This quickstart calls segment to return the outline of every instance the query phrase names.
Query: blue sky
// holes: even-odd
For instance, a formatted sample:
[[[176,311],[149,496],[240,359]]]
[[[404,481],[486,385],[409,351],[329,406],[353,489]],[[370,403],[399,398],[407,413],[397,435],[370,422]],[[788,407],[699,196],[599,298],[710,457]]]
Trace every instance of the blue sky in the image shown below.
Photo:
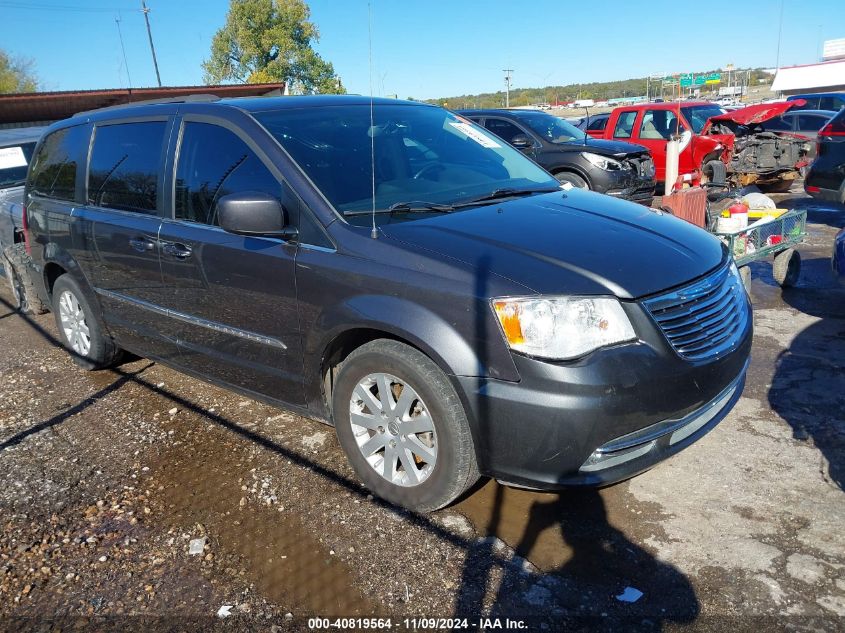
[[[647,3],[620,1],[569,2],[538,0],[519,2],[500,0],[373,0],[373,90],[376,95],[397,93],[400,97],[428,98],[500,90],[503,86],[503,68],[513,68],[513,87],[530,87],[628,78],[653,73],[684,72],[727,65],[772,67],[776,64],[779,0],[737,0],[729,4],[651,0]],[[10,53],[32,58],[45,89],[60,90],[124,87],[129,84],[114,19],[119,16],[133,87],[156,84],[139,0],[0,0],[1,46]],[[189,85],[202,83],[201,61],[208,56],[211,36],[224,22],[229,0],[147,0],[163,84]],[[368,94],[367,0],[311,0],[312,19],[322,32],[317,50],[332,63],[350,92]],[[841,0],[785,1],[780,65],[811,63],[819,57],[822,39],[845,37],[845,3]]]

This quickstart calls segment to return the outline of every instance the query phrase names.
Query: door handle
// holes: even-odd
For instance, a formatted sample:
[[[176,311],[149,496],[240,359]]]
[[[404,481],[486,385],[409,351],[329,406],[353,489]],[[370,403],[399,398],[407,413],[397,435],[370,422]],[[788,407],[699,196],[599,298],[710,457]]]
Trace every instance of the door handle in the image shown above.
[[[165,243],[162,248],[164,253],[178,259],[186,259],[192,255],[192,249],[184,244],[178,243]]]
[[[155,246],[154,242],[146,238],[140,237],[132,238],[129,241],[130,246],[135,250],[139,252],[145,252],[153,250]]]

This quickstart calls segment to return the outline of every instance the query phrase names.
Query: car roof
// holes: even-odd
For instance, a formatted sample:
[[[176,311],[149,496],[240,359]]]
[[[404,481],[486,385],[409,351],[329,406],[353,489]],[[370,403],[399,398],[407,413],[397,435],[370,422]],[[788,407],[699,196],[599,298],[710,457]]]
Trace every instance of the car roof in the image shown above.
[[[845,93],[841,92],[818,92],[816,93],[805,93],[794,95],[789,96],[785,99],[790,100],[804,99],[808,97],[821,97],[836,96],[845,99]]]
[[[164,100],[151,103],[132,103],[79,113],[71,117],[50,126],[50,130],[91,122],[106,121],[136,117],[161,115],[166,116],[182,111],[211,113],[218,109],[227,109],[249,113],[289,109],[361,105],[398,105],[428,107],[437,107],[427,103],[379,97],[372,98],[359,95],[303,95],[297,96],[263,97],[250,97],[217,99],[213,97]]]
[[[47,128],[46,126],[34,126],[32,127],[16,128],[4,129],[0,130],[0,146],[5,146],[17,143],[37,142]]]
[[[628,106],[616,106],[619,108],[624,108],[627,110],[632,110],[648,109],[663,110],[676,109],[679,107],[687,108],[697,106],[713,106],[718,107],[718,104],[708,101],[682,101],[684,102],[670,101],[672,102],[645,103],[635,104]]]
[[[830,110],[809,109],[805,110],[791,110],[783,114],[792,116],[803,115],[817,115],[826,117],[831,118],[837,114],[837,111]]]
[[[483,116],[487,115],[506,116],[518,116],[526,114],[541,114],[558,118],[551,114],[545,111],[537,109],[479,109],[475,110],[459,110],[455,112],[465,116]]]

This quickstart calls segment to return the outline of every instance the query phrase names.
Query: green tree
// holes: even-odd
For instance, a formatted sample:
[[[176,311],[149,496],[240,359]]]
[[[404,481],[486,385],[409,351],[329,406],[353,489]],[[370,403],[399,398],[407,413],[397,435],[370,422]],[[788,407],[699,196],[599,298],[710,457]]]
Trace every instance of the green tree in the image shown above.
[[[33,63],[29,60],[18,58],[13,58],[0,48],[0,93],[16,93],[35,92],[38,87],[38,81],[32,69]]]
[[[303,0],[231,0],[226,23],[213,37],[210,58],[203,62],[204,80],[207,84],[231,81],[245,83],[264,83],[285,81],[293,93],[346,93],[344,88],[331,63],[322,59],[311,45],[319,40],[318,28],[310,20],[310,10]]]

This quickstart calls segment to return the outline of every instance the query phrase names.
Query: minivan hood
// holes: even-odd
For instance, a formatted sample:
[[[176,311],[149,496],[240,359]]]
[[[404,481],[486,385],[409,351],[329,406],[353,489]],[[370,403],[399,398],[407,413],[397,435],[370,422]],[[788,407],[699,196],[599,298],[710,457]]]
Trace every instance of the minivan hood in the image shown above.
[[[566,143],[554,144],[551,146],[565,152],[578,151],[587,151],[601,155],[620,158],[626,155],[646,153],[649,150],[644,146],[632,143],[621,141],[597,139],[588,136],[586,142],[582,141],[574,141]]]
[[[637,298],[660,292],[692,280],[715,268],[723,260],[724,250],[721,242],[701,229],[670,215],[650,210],[640,205],[581,190],[571,190],[525,198],[413,221],[389,223],[380,227],[385,235],[416,248],[420,248],[473,265],[481,276],[486,271],[512,280],[536,292],[546,294],[613,294],[622,299]]]

